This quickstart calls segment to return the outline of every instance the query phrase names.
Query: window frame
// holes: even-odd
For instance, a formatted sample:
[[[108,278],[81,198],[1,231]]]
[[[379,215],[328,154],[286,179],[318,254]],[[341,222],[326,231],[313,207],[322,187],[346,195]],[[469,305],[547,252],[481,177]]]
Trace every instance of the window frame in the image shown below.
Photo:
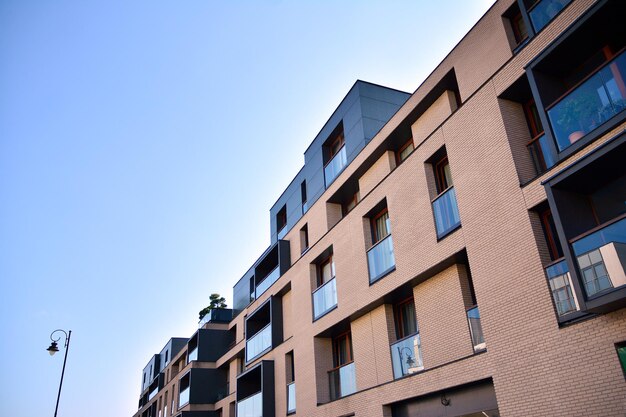
[[[418,333],[417,320],[415,316],[415,309],[414,298],[415,297],[411,296],[393,305],[393,312],[395,331],[396,337],[396,341],[412,336]],[[410,304],[414,305],[413,306],[413,315],[416,326],[415,331],[404,334],[404,318],[402,314],[402,308],[406,305]]]
[[[415,145],[414,144],[413,139],[411,136],[396,152],[396,164],[399,165],[407,159],[412,153],[415,149]],[[406,154],[403,159],[402,154],[409,146],[413,146],[413,149],[407,154]]]
[[[314,291],[318,289],[335,278],[335,267],[333,258],[334,254],[332,253],[329,255],[318,263],[317,262],[316,269],[317,269],[316,278],[317,287]],[[323,270],[325,265],[330,264],[331,277],[327,281],[323,281]]]
[[[448,183],[445,173],[445,167],[450,165],[449,160],[447,154],[446,154],[437,161],[434,166],[434,173],[437,191],[437,196],[439,196],[453,186],[453,182]],[[451,170],[450,172],[450,178],[451,176]]]
[[[388,227],[387,223],[390,219],[388,208],[386,206],[377,214],[371,217],[370,221],[370,225],[372,237],[372,247],[374,246],[389,236],[391,233],[390,227]],[[387,218],[385,222],[386,235],[381,237],[378,234],[377,222],[383,215],[387,214]]]
[[[351,334],[351,330],[349,330],[332,338],[333,369],[331,371],[335,370],[354,362],[353,350]],[[346,340],[346,345],[348,349],[346,349],[346,361],[342,363],[339,363],[340,361],[339,349],[341,341]]]

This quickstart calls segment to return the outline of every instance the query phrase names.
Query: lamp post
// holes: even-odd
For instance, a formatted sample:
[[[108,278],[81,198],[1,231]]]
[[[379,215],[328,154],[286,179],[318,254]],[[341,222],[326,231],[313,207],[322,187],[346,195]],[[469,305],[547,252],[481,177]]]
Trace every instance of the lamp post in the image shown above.
[[[69,347],[71,335],[71,329],[68,333],[61,329],[57,329],[51,333],[50,338],[52,341],[51,345],[47,349],[47,350],[51,356],[59,351],[58,344],[57,342],[59,341],[61,337],[60,335],[54,338],[55,333],[60,332],[64,334],[65,338],[65,342],[64,346],[65,350],[65,353],[62,371],[59,388],[56,404],[55,410],[54,417],[57,417],[57,414],[60,397],[65,369],[68,351],[69,351]]]

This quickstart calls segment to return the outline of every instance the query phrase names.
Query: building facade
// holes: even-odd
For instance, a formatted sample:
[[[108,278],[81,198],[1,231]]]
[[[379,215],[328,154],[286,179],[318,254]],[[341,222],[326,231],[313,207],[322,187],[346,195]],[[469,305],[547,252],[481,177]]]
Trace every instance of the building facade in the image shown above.
[[[271,417],[288,415],[337,417],[472,416],[626,416],[626,5],[618,0],[498,0],[412,95],[358,80],[305,152],[305,165],[271,209],[271,245],[234,286],[232,310],[213,310],[190,339],[169,341],[171,360],[162,362],[163,351],[151,360],[142,376],[138,417]]]

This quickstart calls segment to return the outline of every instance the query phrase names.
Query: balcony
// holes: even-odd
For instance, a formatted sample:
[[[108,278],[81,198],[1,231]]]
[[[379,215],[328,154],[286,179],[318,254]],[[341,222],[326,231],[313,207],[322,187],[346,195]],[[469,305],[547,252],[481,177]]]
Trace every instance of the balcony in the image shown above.
[[[367,254],[370,283],[373,283],[395,269],[395,261],[392,238],[390,234],[388,236],[376,243],[373,247],[368,250]]]
[[[263,409],[262,392],[259,392],[242,400],[237,402],[237,417],[263,417]]]
[[[536,2],[533,6],[529,8],[528,13],[535,32],[539,32],[544,27],[564,8],[570,3],[570,0],[541,0]]]
[[[185,405],[189,403],[189,397],[190,391],[189,387],[188,387],[180,391],[178,405],[179,409]]]
[[[394,380],[420,371],[424,369],[422,360],[420,338],[419,334],[415,334],[404,338],[391,345],[392,368],[393,366]]]
[[[280,269],[278,265],[256,286],[256,298],[260,297],[268,288],[280,278]]]
[[[437,234],[437,238],[441,239],[461,225],[454,187],[451,186],[434,199],[432,203]]]
[[[541,135],[533,139],[527,146],[529,152],[531,156],[537,174],[541,174],[554,166],[556,162],[550,151],[547,137],[542,133]]]
[[[486,344],[484,338],[479,310],[477,306],[475,306],[467,310],[467,316],[474,352],[478,352],[486,349]]]
[[[246,361],[248,362],[258,356],[266,350],[272,348],[272,328],[271,323],[259,331],[246,342]]]
[[[604,292],[626,285],[626,276],[625,272],[626,262],[626,215],[622,216],[605,224],[598,229],[588,233],[583,236],[572,241],[572,248],[578,264],[585,291],[588,297],[592,297]]]
[[[296,387],[295,382],[292,382],[287,385],[287,414],[295,413],[296,409]]]
[[[152,389],[149,393],[148,397],[148,401],[152,400],[157,394],[159,391],[159,387],[158,385]]]
[[[325,186],[328,187],[345,167],[347,164],[347,157],[345,144],[333,157],[326,165],[324,168],[325,180]]]
[[[336,281],[334,277],[332,279],[316,289],[313,293],[313,298],[314,320],[316,320],[324,315],[333,308],[337,306],[337,300]]]
[[[572,290],[571,276],[569,272],[567,264],[565,260],[562,260],[551,265],[546,268],[546,273],[549,282],[550,288],[557,312],[560,317],[576,311],[579,310],[577,301]]]
[[[356,392],[356,375],[354,362],[352,362],[330,371],[329,370],[330,391],[330,397],[332,401]]]
[[[626,109],[626,87],[624,81],[626,73],[626,53],[621,53],[617,57],[603,65],[600,69],[589,76],[547,109],[547,114],[559,151],[563,151],[581,138],[619,113]]]

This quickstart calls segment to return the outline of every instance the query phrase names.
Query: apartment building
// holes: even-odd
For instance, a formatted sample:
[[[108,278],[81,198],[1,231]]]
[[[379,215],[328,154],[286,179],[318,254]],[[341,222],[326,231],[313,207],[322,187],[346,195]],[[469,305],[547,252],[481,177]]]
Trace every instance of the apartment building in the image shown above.
[[[290,415],[336,417],[473,416],[626,416],[626,5],[618,0],[498,0],[412,95],[358,80],[305,151],[305,164],[271,209],[271,244],[233,287],[233,310],[213,310],[190,339],[168,341],[170,360],[155,354],[142,375],[141,396],[136,417],[270,417]]]

